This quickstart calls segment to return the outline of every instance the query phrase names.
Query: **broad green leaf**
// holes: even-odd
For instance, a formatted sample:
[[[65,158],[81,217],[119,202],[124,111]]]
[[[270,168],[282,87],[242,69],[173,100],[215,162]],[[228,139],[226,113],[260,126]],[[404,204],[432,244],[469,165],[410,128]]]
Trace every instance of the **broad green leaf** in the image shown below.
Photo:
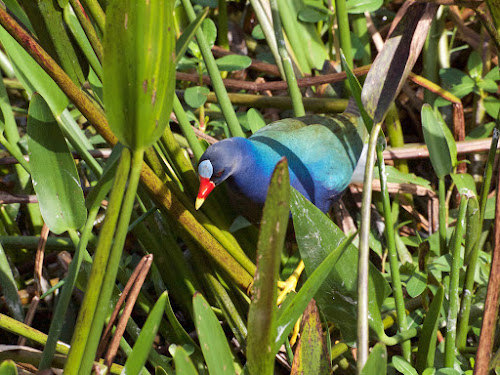
[[[18,373],[16,365],[14,361],[10,360],[4,360],[0,365],[0,375],[17,375]]]
[[[261,40],[265,39],[265,35],[260,24],[257,24],[252,30],[251,36],[255,39],[257,40]]]
[[[404,375],[418,375],[417,371],[402,357],[397,355],[392,357],[392,363],[395,368]]]
[[[474,179],[471,174],[465,173],[453,173],[449,174],[451,175],[453,182],[454,182],[459,193],[460,194],[467,193],[465,192],[470,191],[474,193],[474,195],[477,195],[476,186]]]
[[[477,79],[482,77],[483,69],[483,64],[481,56],[475,51],[472,51],[470,55],[469,56],[467,63],[467,69],[469,72],[469,76],[474,79]]]
[[[495,119],[499,116],[498,115],[500,108],[500,100],[497,98],[493,96],[489,96],[484,99],[483,104],[488,115]]]
[[[175,66],[177,64],[186,51],[190,43],[194,38],[196,32],[201,25],[208,13],[208,7],[204,12],[200,13],[194,21],[190,23],[179,38],[176,44],[176,51]]]
[[[495,122],[488,122],[490,123],[483,124],[477,127],[476,127],[468,133],[465,139],[468,140],[478,139],[485,138],[490,136],[495,126]]]
[[[351,243],[345,250],[332,268],[328,277],[321,285],[314,298],[317,302],[322,312],[328,320],[333,322],[339,327],[346,342],[356,342],[357,332],[357,277],[358,249]],[[291,202],[291,207],[295,231],[300,253],[305,265],[305,269],[308,276],[314,271],[331,252],[335,251],[346,238],[345,234],[325,215],[315,206],[296,191],[292,189]],[[385,299],[391,292],[387,282],[378,270],[370,263],[369,280],[369,304],[370,328],[378,335],[383,335],[383,326],[380,313],[381,307]]]
[[[451,173],[457,161],[457,153],[456,144],[450,130],[444,122],[439,112],[433,110],[430,105],[424,104],[421,111],[422,121],[422,126],[425,142],[428,148],[432,165],[439,179]]]
[[[166,301],[168,297],[168,293],[166,291],[161,294],[148,316],[135,343],[131,353],[128,357],[123,369],[122,374],[139,374],[144,365],[145,364],[150,351],[153,350],[153,343],[155,338],[165,309]]]
[[[175,48],[173,2],[156,0],[145,1],[125,0],[114,0],[109,3],[106,12],[106,29],[104,41],[104,100],[110,127],[123,144],[135,150],[147,147],[160,137],[168,123],[172,108],[175,82]]]
[[[329,16],[328,8],[324,7],[321,8],[316,6],[307,5],[299,11],[298,16],[298,20],[308,23],[316,23],[320,21],[326,21]]]
[[[477,83],[477,86],[481,89],[487,92],[495,94],[498,90],[498,85],[495,81],[487,79],[479,79]]]
[[[496,81],[500,80],[500,72],[498,66],[496,66],[490,70],[484,77],[485,80],[491,80]]]
[[[383,0],[347,0],[346,3],[348,13],[353,14],[362,14],[365,12],[373,12],[379,9],[383,5]]]
[[[435,375],[461,375],[464,373],[462,372],[457,370],[453,368],[441,368],[436,371]],[[466,375],[467,373],[467,372],[465,373]]]
[[[445,90],[446,89],[459,98],[461,98],[473,91],[475,85],[475,81],[471,77],[459,70],[454,68],[442,68],[439,73],[441,79],[443,82]]]
[[[206,100],[207,100],[207,96],[210,91],[207,87],[201,86],[193,86],[195,87],[190,87],[185,90],[184,99],[189,106],[193,108],[198,108],[205,104]]]
[[[329,353],[327,349],[318,309],[314,300],[311,300],[302,318],[301,331],[301,335],[294,354],[291,372],[291,375],[329,375],[331,370],[330,359]]]
[[[277,353],[284,340],[291,331],[295,323],[307,306],[310,300],[314,297],[321,286],[330,273],[331,269],[334,267],[338,260],[344,253],[346,249],[351,243],[354,237],[354,235],[341,242],[339,246],[329,254],[313,272],[309,275],[297,294],[291,300],[285,299],[279,311],[280,313],[277,324],[277,333],[275,343],[275,353]]]
[[[195,368],[193,364],[185,350],[180,346],[171,345],[169,350],[173,357],[176,369],[176,374],[189,375],[199,375]]]
[[[217,59],[215,61],[220,71],[228,71],[228,72],[246,69],[248,67],[251,65],[252,61],[250,57],[241,55],[228,55]]]
[[[425,41],[433,16],[438,8],[434,4],[412,3],[408,5],[404,14],[386,41],[383,48],[374,61],[364,83],[362,94],[362,99],[364,107],[375,123],[382,122],[388,110],[412,69],[419,55]]]
[[[252,133],[254,133],[266,125],[266,123],[261,113],[257,110],[253,108],[250,108],[247,112],[247,119]]]
[[[199,339],[201,348],[208,368],[211,375],[234,375],[235,371],[232,359],[231,351],[225,335],[215,314],[212,310],[210,306],[201,294],[197,293],[193,297],[193,307],[195,319],[195,324]]]
[[[52,232],[59,234],[69,229],[78,229],[83,225],[86,219],[86,212],[83,195],[74,161],[64,138],[47,105],[40,95],[36,94],[32,98],[29,109],[28,118],[28,141],[31,175],[34,189],[38,199],[42,215],[47,225]]]
[[[273,351],[275,336],[277,309],[277,284],[279,276],[280,261],[289,217],[289,202],[290,190],[287,158],[283,158],[276,166],[272,176],[263,212],[257,247],[257,265],[252,294],[252,302],[250,306],[248,317],[247,364],[251,374],[273,374],[275,355]]]
[[[367,361],[362,370],[360,375],[364,375],[387,374],[387,351],[386,346],[382,343],[377,343],[371,351]]]
[[[415,273],[411,276],[406,285],[406,289],[408,294],[411,298],[414,298],[420,295],[426,288],[427,282],[425,274],[419,271],[415,271]]]
[[[4,250],[2,245],[0,243],[0,290],[5,300],[5,303],[12,317],[19,321],[24,322],[24,312],[22,304],[18,293],[18,289],[6,254]]]
[[[439,323],[439,318],[444,296],[444,287],[441,285],[435,295],[431,303],[423,324],[421,333],[419,337],[418,348],[416,362],[416,370],[420,373],[426,368],[434,366],[434,359],[437,335],[436,335]]]

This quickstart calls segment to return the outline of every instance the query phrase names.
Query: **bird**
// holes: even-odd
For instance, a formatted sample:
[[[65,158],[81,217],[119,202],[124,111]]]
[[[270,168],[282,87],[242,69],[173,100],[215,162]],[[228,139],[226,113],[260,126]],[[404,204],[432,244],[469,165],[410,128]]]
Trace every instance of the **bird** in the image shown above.
[[[194,208],[199,209],[215,187],[225,181],[232,196],[253,210],[242,211],[246,213],[263,207],[272,173],[276,164],[284,156],[288,160],[290,184],[323,212],[327,212],[348,186],[363,149],[363,142],[356,114],[347,111],[342,114],[331,115],[307,115],[302,117],[282,119],[271,123],[260,129],[248,138],[236,137],[225,139],[210,146],[200,158],[198,166],[200,185]]]

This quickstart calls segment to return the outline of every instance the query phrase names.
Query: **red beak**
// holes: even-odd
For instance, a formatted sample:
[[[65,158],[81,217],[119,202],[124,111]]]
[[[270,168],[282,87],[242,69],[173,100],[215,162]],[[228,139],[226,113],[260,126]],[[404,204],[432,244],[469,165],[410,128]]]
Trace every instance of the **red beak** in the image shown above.
[[[200,178],[200,185],[195,205],[196,210],[198,210],[204,202],[207,196],[208,196],[215,186],[215,185],[209,178],[201,177]]]

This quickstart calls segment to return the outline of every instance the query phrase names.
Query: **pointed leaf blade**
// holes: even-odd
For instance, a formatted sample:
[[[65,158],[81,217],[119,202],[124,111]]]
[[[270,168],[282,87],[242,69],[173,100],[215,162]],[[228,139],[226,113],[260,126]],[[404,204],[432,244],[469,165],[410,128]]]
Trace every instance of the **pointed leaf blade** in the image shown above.
[[[74,161],[63,136],[47,104],[40,95],[34,94],[28,111],[28,143],[32,180],[34,189],[39,201],[40,209],[45,222],[52,232],[59,234],[69,229],[78,229],[83,225],[86,219],[86,209],[82,190]]]

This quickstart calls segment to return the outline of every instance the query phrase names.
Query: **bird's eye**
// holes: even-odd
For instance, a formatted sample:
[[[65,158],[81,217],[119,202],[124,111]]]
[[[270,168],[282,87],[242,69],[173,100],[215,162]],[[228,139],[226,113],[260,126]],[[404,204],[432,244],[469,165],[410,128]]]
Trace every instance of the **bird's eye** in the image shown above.
[[[219,171],[216,173],[214,177],[216,178],[220,178],[222,175],[224,171],[225,170],[220,170],[222,171]]]

